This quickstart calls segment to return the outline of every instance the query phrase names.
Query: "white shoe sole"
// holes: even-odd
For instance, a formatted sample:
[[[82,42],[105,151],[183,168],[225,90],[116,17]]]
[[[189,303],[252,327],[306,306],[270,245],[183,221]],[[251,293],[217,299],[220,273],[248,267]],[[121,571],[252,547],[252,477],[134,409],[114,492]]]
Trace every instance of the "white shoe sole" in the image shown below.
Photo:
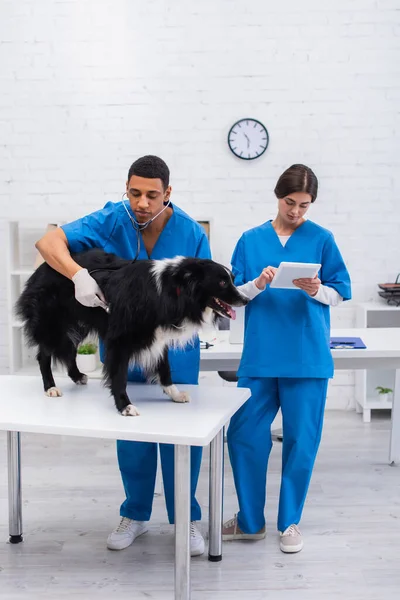
[[[204,554],[205,550],[205,546],[203,543],[203,546],[192,550],[190,552],[190,556],[193,557],[200,556]]]
[[[263,539],[266,537],[266,533],[258,534],[247,534],[244,533],[240,534],[227,534],[222,536],[223,541],[230,541],[251,540],[255,541]]]
[[[303,548],[304,545],[303,542],[302,543],[295,546],[286,546],[281,543],[280,544],[280,550],[285,553],[295,553],[300,552]]]
[[[148,532],[148,528],[145,528],[139,532],[134,538],[132,541],[119,547],[116,545],[109,545],[109,543],[107,540],[107,548],[112,551],[120,551],[127,548],[132,545],[137,538],[144,534]]]

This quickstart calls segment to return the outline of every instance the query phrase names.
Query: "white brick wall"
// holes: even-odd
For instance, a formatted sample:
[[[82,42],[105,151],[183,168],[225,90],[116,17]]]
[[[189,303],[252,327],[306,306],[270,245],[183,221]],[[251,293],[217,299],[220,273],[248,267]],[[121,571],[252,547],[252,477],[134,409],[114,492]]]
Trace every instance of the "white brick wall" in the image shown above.
[[[169,164],[172,171],[173,199],[196,218],[213,218],[213,249],[215,258],[228,264],[233,247],[242,231],[275,215],[274,183],[282,170],[293,162],[304,162],[313,167],[320,179],[320,195],[309,216],[333,230],[352,273],[355,301],[375,299],[376,281],[392,280],[400,270],[399,249],[399,117],[400,13],[398,0],[282,0],[278,2],[263,0],[188,0],[133,2],[118,0],[22,0],[18,2],[2,0],[0,9],[0,219],[42,216],[44,224],[61,214],[70,219],[95,209],[111,199],[118,200],[122,193],[128,167],[135,158],[146,153],[160,154]],[[272,138],[267,153],[253,164],[236,160],[227,148],[226,137],[232,122],[244,116],[253,116],[265,123]],[[0,370],[6,369],[5,286],[3,268],[0,277]],[[352,324],[352,307],[334,312],[334,323]],[[346,399],[351,389],[351,377],[341,376],[340,397]],[[0,260],[4,260],[4,228],[0,225]]]

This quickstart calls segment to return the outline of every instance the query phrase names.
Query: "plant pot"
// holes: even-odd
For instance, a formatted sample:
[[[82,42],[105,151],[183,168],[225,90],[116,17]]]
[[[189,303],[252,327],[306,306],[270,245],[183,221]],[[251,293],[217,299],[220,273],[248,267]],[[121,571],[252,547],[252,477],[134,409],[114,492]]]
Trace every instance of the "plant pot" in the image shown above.
[[[96,354],[86,354],[88,355],[81,354],[77,354],[76,360],[79,371],[85,374],[89,372],[95,371],[97,367],[97,358]]]
[[[381,402],[387,403],[391,401],[392,399],[392,393],[385,393],[381,394],[378,394],[378,397]]]

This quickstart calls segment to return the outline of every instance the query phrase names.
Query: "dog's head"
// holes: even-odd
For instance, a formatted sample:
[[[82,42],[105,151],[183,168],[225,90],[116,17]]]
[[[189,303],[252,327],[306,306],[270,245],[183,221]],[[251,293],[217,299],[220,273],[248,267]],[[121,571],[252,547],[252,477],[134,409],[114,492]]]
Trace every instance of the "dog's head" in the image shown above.
[[[233,308],[245,306],[250,300],[234,286],[234,277],[230,270],[222,265],[211,260],[191,258],[174,259],[173,276],[176,287],[176,292],[178,297],[182,295],[190,302],[195,303],[203,313],[208,308],[213,312],[215,317],[220,316],[235,320],[236,314]]]

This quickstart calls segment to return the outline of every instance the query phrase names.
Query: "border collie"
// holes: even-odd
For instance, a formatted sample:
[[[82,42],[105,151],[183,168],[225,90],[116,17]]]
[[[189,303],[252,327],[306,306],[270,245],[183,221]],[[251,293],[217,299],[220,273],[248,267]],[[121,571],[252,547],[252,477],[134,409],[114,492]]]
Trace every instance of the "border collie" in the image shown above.
[[[117,410],[124,416],[135,416],[139,414],[135,406],[131,404],[126,391],[128,366],[131,362],[142,367],[150,378],[159,382],[166,394],[176,402],[186,402],[190,400],[187,392],[180,392],[172,382],[168,357],[168,347],[184,347],[197,333],[203,324],[215,322],[219,316],[235,318],[234,306],[245,306],[249,300],[234,286],[232,273],[223,266],[211,260],[179,257],[162,260],[127,261],[97,249],[73,255],[74,260],[94,276],[108,303],[109,313],[99,307],[88,309],[75,300],[73,282],[43,263],[29,279],[16,305],[16,311],[24,324],[24,332],[29,345],[38,347],[37,357],[45,391],[48,396],[61,396],[60,390],[56,387],[51,368],[52,359],[66,366],[69,377],[77,384],[87,384],[87,377],[77,369],[76,352],[79,343],[90,333],[96,333],[104,342],[104,354],[103,377],[113,396]]]

